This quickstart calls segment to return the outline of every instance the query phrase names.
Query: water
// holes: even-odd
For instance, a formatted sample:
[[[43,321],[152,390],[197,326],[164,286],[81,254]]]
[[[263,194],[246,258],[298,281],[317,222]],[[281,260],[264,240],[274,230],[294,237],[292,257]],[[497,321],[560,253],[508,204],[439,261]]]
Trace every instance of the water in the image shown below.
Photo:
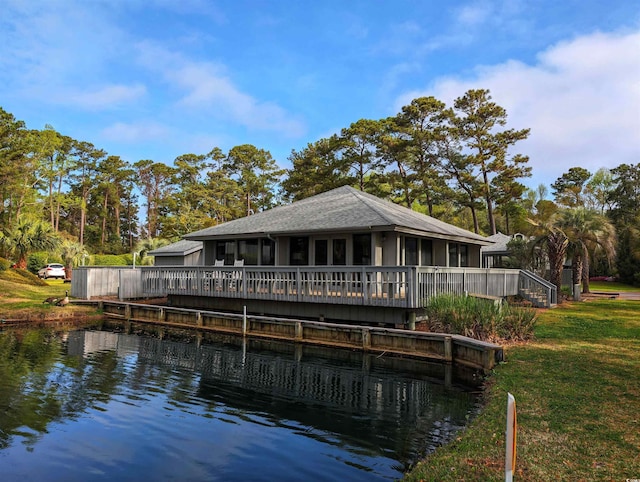
[[[451,377],[444,366],[343,351],[210,336],[187,341],[91,330],[56,333],[34,330],[0,332],[0,471],[3,481],[21,480],[99,481],[106,480],[178,480],[183,481],[396,480],[422,456],[451,438],[477,409],[477,393],[442,382]]]

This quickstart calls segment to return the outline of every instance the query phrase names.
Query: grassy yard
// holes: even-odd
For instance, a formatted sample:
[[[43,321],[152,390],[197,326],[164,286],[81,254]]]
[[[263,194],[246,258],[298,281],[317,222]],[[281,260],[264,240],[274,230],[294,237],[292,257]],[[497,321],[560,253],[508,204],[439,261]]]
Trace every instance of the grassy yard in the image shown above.
[[[438,450],[407,476],[406,480],[449,480],[472,481],[504,480],[504,434],[506,422],[506,395],[509,391],[516,398],[518,413],[518,443],[517,464],[514,481],[546,481],[557,480],[588,481],[640,479],[640,301],[599,300],[567,304],[540,314],[535,341],[506,347],[506,362],[498,367],[488,381],[487,404],[481,415],[452,443]]]
[[[590,290],[596,292],[600,291],[607,292],[640,292],[640,287],[636,287],[616,282],[598,281],[590,281]]]
[[[13,269],[4,271],[0,271],[0,319],[4,320],[25,319],[37,320],[52,319],[63,317],[70,317],[90,313],[93,309],[79,306],[57,307],[42,302],[49,297],[63,298],[66,291],[70,291],[70,285],[62,280],[49,280],[45,281],[32,277],[26,278]]]

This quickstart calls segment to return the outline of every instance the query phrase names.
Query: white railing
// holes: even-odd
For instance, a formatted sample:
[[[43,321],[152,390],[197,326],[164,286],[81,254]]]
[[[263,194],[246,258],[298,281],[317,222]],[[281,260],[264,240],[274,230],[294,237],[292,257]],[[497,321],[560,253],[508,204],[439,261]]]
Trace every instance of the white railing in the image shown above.
[[[158,267],[142,267],[143,293],[147,296],[160,296],[169,294],[294,302],[302,302],[413,308],[421,307],[429,297],[444,293],[464,294],[469,293],[502,297],[518,293],[519,270],[469,268],[356,266],[342,267]]]
[[[508,269],[458,268],[434,267],[419,267],[417,271],[418,280],[417,287],[417,300],[423,304],[428,298],[440,294],[456,294],[460,295],[471,294],[500,297],[518,295],[518,282],[520,270],[514,269]]]
[[[527,300],[531,301],[534,306],[543,307],[550,307],[556,305],[558,301],[557,287],[550,282],[531,272],[522,270],[519,279],[519,293]]]

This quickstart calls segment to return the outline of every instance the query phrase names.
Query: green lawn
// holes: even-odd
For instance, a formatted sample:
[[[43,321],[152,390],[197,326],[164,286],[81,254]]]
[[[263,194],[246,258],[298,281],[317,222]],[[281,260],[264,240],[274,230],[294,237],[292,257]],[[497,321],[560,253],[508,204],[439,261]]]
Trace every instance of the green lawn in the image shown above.
[[[598,300],[569,304],[541,313],[534,342],[505,347],[506,362],[497,367],[488,382],[486,407],[481,415],[452,443],[438,450],[407,476],[406,480],[450,480],[471,481],[504,480],[504,435],[506,420],[506,393],[511,392],[516,399],[518,411],[518,449],[515,481],[577,480],[594,481],[640,478],[640,301]]]
[[[595,292],[599,291],[612,292],[640,292],[640,287],[636,287],[616,282],[597,281],[593,281],[589,283],[590,285],[590,290]]]
[[[26,277],[19,274],[16,270],[11,269],[0,272],[0,319],[10,320],[15,319],[21,319],[40,320],[50,318],[56,318],[62,315],[74,315],[91,311],[86,307],[72,306],[60,307],[42,303],[49,297],[62,298],[71,288],[69,283],[65,283],[61,280],[38,280],[35,276]]]

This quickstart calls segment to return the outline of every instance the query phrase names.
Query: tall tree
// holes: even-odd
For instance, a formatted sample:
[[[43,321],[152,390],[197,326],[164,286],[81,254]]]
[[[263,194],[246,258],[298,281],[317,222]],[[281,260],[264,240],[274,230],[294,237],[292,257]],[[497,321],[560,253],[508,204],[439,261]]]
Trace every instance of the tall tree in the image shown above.
[[[423,97],[412,100],[408,105],[402,107],[401,111],[394,120],[400,134],[400,140],[395,143],[396,150],[395,157],[398,161],[405,160],[404,174],[399,163],[398,169],[404,182],[408,189],[415,184],[415,197],[421,200],[426,206],[429,215],[434,216],[434,205],[442,203],[445,198],[450,197],[452,191],[448,188],[446,172],[442,165],[443,153],[443,143],[447,143],[447,148],[452,148],[452,144],[447,139],[451,117],[451,112],[447,110],[444,103],[432,97]],[[414,196],[407,196],[407,204],[410,208]]]
[[[335,135],[328,138],[324,138],[309,144],[303,149],[299,151],[293,150],[288,159],[293,167],[287,171],[287,176],[282,183],[285,194],[290,200],[297,201],[344,185],[351,184],[355,178],[349,173],[350,167],[340,154],[341,146],[339,137]]]
[[[78,210],[79,210],[78,240],[81,245],[84,245],[87,209],[92,191],[98,185],[97,178],[99,161],[106,156],[106,152],[97,148],[92,144],[88,142],[80,142],[73,142],[71,154],[75,159],[74,166],[74,170],[70,176],[70,180],[71,188],[75,196]]]
[[[123,247],[121,236],[121,211],[127,185],[134,177],[134,171],[129,163],[123,160],[118,156],[108,156],[101,161],[98,166],[98,189],[101,202],[100,217],[100,250],[104,251],[106,242],[109,243],[108,251],[120,251]]]
[[[465,95],[456,99],[454,105],[456,113],[453,122],[458,131],[459,138],[470,153],[466,158],[479,170],[480,180],[486,205],[490,235],[496,233],[496,224],[494,214],[494,208],[497,196],[492,185],[492,180],[495,175],[502,174],[503,184],[507,176],[514,180],[529,176],[531,168],[525,165],[528,160],[527,156],[519,155],[509,157],[508,150],[518,142],[527,138],[529,134],[529,129],[516,130],[512,129],[498,130],[506,124],[507,115],[506,110],[492,101],[488,90],[469,90]]]
[[[34,157],[39,160],[39,171],[37,175],[44,180],[47,192],[46,195],[49,214],[51,224],[54,229],[56,228],[55,215],[55,204],[54,197],[56,181],[61,174],[62,167],[59,162],[61,158],[60,151],[63,146],[63,139],[61,135],[54,130],[52,126],[46,125],[44,131],[32,131],[33,141]]]
[[[605,168],[601,168],[596,171],[587,182],[585,188],[585,192],[589,206],[598,210],[601,214],[605,214],[605,210],[608,210],[612,208],[611,199],[615,185],[613,175],[609,169]]]
[[[277,202],[275,191],[281,178],[285,171],[279,168],[269,152],[248,144],[233,147],[228,153],[224,167],[231,177],[235,179],[243,193],[247,215],[273,207]]]
[[[21,172],[24,168],[23,160],[27,154],[28,148],[27,136],[28,132],[23,121],[17,120],[13,115],[0,108],[0,190],[1,194],[0,205],[0,220],[5,225],[11,225],[17,216],[17,201],[21,187]]]
[[[345,163],[349,165],[355,179],[356,186],[362,191],[366,191],[366,180],[369,175],[375,172],[380,172],[382,166],[382,162],[378,155],[377,146],[379,142],[379,137],[382,129],[379,121],[362,119],[341,130],[340,138],[342,150],[342,158]]]
[[[581,167],[573,167],[563,174],[551,185],[556,203],[566,207],[572,208],[585,205],[585,197],[584,190],[587,182],[592,175],[588,170]]]
[[[640,204],[640,164],[622,164],[611,170],[613,177],[614,187],[610,199],[613,208],[609,211],[609,216],[613,220],[619,235],[619,244],[616,265],[620,279],[623,282],[640,286],[640,209],[637,208]]]
[[[169,200],[170,196],[173,191],[172,179],[176,171],[175,169],[163,163],[155,163],[150,160],[142,160],[135,163],[134,167],[138,175],[137,184],[142,194],[146,198],[147,232],[146,238],[157,238],[161,231],[161,218],[165,205]]]

